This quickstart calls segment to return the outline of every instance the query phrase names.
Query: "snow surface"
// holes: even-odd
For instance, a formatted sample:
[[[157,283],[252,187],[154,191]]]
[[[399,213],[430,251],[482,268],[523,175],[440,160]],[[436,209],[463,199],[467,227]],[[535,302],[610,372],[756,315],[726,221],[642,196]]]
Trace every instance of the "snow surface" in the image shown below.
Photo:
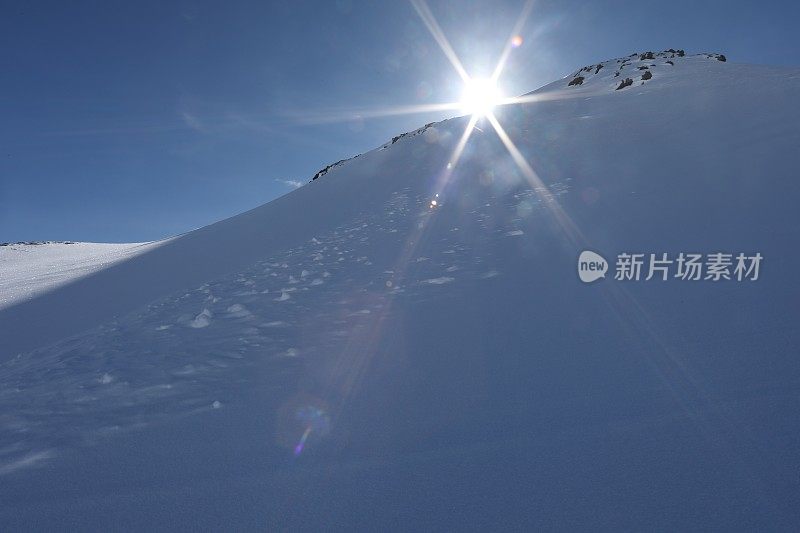
[[[4,308],[77,280],[99,270],[151,249],[155,245],[145,243],[123,244],[88,243],[72,242],[68,243],[49,242],[45,243],[19,243],[0,246],[0,309]]]
[[[329,169],[321,178],[267,205],[184,235],[0,311],[0,524],[9,529],[539,529],[796,529],[800,523],[800,335],[798,331],[799,195],[800,69],[739,65],[701,56],[656,62],[651,80],[616,91],[611,66],[573,87],[568,76],[536,92],[544,101],[504,107],[497,117],[547,187],[531,188],[488,123],[474,133],[446,189],[436,185],[468,118],[449,119]],[[612,257],[619,252],[758,251],[765,257],[758,282],[579,282],[575,260],[586,247]],[[556,204],[579,232],[566,234]]]

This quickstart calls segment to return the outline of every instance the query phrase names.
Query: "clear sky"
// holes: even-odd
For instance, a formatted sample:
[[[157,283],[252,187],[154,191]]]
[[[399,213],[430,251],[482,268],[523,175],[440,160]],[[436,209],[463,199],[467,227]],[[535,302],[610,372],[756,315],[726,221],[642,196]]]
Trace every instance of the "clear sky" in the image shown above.
[[[173,1],[3,2],[0,36],[0,242],[24,240],[148,241],[187,231],[256,206],[285,193],[329,163],[372,149],[399,133],[458,113],[454,111],[361,119],[359,113],[389,106],[456,101],[461,93],[460,80],[410,4],[404,0]],[[526,93],[581,66],[639,51],[681,47],[688,52],[722,52],[733,62],[800,65],[799,9],[797,1],[538,0],[521,35],[525,42],[514,50],[500,83],[507,95]],[[522,0],[429,0],[430,8],[471,75],[489,74],[523,5]]]

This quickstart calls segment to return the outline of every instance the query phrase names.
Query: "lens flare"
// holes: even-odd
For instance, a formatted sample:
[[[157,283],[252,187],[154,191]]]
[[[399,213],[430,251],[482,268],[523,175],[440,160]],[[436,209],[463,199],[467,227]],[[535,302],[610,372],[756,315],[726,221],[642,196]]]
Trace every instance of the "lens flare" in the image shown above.
[[[313,433],[315,441],[325,436],[330,432],[331,424],[330,417],[325,410],[313,405],[304,405],[296,409],[293,417],[293,422],[303,429],[302,435],[293,447],[293,453],[295,457],[300,456],[308,444],[309,439]]]
[[[304,432],[300,440],[294,449],[294,453],[295,457],[299,456],[303,450],[308,437],[312,431],[312,427],[308,426]]]

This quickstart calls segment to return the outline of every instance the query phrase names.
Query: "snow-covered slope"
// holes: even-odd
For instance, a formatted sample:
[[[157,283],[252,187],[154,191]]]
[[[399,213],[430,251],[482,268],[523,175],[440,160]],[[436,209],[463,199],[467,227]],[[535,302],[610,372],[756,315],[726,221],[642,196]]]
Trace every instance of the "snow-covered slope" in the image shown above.
[[[86,276],[92,273],[149,250],[152,246],[145,243],[116,244],[67,242],[44,242],[40,243],[6,243],[0,246],[0,309],[33,297]]]
[[[602,91],[617,90],[641,86],[655,79],[670,81],[678,77],[701,76],[704,70],[711,65],[708,60],[726,62],[727,58],[722,54],[710,53],[687,56],[683,50],[670,49],[666,51],[635,53],[627,57],[610,60],[583,67],[574,73],[564,78],[568,82],[558,81],[534,92],[550,92],[561,87],[590,88]],[[679,65],[676,71],[676,61]],[[582,93],[587,91],[576,91]]]
[[[542,101],[503,107],[497,118],[544,183],[533,189],[489,124],[480,123],[444,189],[440,179],[468,118],[440,122],[331,168],[311,183],[262,207],[171,240],[69,284],[0,310],[0,521],[12,529],[185,529],[368,528],[795,529],[800,521],[800,376],[797,279],[800,185],[796,178],[800,140],[800,69],[741,65],[698,56],[651,60],[652,78],[616,91],[616,60],[571,87],[572,75],[534,92]],[[764,256],[759,281],[601,281],[584,285],[575,270],[582,249],[593,249],[611,260],[619,253],[759,252]]]

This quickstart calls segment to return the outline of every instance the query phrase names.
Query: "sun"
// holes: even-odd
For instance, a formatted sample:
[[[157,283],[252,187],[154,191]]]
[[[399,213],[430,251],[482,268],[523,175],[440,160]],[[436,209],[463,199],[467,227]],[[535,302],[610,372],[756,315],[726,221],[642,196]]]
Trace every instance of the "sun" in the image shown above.
[[[468,113],[478,118],[482,117],[491,113],[496,105],[501,101],[501,95],[495,81],[488,79],[475,78],[466,80],[460,103],[460,107],[463,112]]]

